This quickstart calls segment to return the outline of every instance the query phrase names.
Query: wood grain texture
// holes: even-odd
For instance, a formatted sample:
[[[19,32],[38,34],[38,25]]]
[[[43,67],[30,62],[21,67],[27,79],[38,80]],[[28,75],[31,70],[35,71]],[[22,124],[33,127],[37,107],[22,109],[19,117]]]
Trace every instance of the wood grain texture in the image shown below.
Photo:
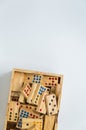
[[[44,130],[53,130],[54,129],[55,117],[56,116],[51,116],[45,115],[44,126]]]

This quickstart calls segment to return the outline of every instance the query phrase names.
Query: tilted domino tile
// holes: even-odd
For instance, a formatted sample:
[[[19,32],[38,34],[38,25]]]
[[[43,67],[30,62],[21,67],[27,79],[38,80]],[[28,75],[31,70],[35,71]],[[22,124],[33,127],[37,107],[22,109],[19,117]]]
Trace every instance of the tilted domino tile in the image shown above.
[[[29,104],[21,104],[20,106],[20,110],[21,108],[30,110],[35,111],[36,111],[37,107],[38,106],[34,106]]]
[[[40,119],[44,117],[41,115],[41,114],[31,110],[29,110],[29,116],[30,118],[34,118],[35,119],[40,118]]]
[[[29,116],[29,112],[24,109],[20,109],[19,118],[19,120],[18,120],[16,128],[17,128],[21,129],[22,127],[22,118],[28,118]]]
[[[30,122],[29,122],[27,118],[22,118],[22,125],[21,129],[32,129],[33,130],[35,127],[34,123]]]
[[[46,95],[46,100],[47,112],[48,115],[53,115],[57,113],[57,108],[56,99],[56,95],[55,94],[51,94],[47,96]]]
[[[45,96],[49,94],[49,92],[47,91],[45,92],[43,92],[39,100],[37,110],[36,111],[40,113],[46,114],[46,109]]]
[[[33,82],[31,90],[27,99],[27,103],[33,104],[32,103],[32,99],[35,93],[37,86],[37,85],[38,84],[34,83]]]
[[[55,77],[48,76],[44,76],[42,80],[42,84],[45,86],[50,87],[48,86],[52,87],[56,87],[58,84],[58,79],[55,75]]]
[[[40,114],[33,111],[28,108],[21,108],[20,111],[19,115],[19,119],[17,123],[17,126],[15,127],[20,128],[22,127],[22,118],[26,118],[30,117],[35,119],[36,117],[36,119],[39,118],[43,118]]]
[[[23,88],[22,92],[26,99],[27,99],[31,90],[31,88],[29,84],[25,83]]]
[[[37,118],[42,119],[44,115],[41,114],[36,111],[37,110],[37,106],[33,106],[29,104],[25,105],[21,105],[23,106],[20,108],[27,109],[29,112],[29,117],[33,118]]]
[[[33,111],[34,108],[30,107],[25,107],[27,108],[23,107],[25,108],[22,107],[20,110],[19,116],[20,120],[21,123],[22,120],[20,119],[25,118],[29,118],[27,117],[36,118],[42,118],[42,116],[40,114]]]
[[[32,127],[32,130],[42,130],[42,128],[43,120],[41,119],[36,119],[26,118],[22,118],[22,129],[31,129]]]
[[[13,101],[9,103],[8,111],[7,120],[11,122],[17,122],[18,118],[18,114],[20,105],[18,102],[13,102]]]
[[[43,115],[39,114],[41,113],[36,112],[37,108],[37,106],[33,106],[28,104],[26,105],[22,105],[24,104],[20,105],[20,110],[23,109],[29,112],[29,117],[34,118],[38,118],[42,119],[43,117]]]
[[[47,88],[41,85],[37,86],[35,93],[33,97],[32,102],[33,104],[38,105],[39,100],[41,95],[42,95],[43,92],[47,91]]]

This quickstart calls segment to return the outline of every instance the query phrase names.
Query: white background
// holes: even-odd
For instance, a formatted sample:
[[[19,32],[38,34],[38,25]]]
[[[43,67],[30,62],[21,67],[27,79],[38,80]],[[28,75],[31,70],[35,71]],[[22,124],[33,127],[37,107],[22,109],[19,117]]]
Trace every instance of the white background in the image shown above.
[[[86,130],[86,1],[84,0],[27,0],[0,0],[0,130],[3,130],[4,124],[7,101],[10,83],[11,70],[14,68],[19,68],[51,72],[60,73],[64,75],[63,93],[61,103],[61,107],[59,117],[59,130]]]

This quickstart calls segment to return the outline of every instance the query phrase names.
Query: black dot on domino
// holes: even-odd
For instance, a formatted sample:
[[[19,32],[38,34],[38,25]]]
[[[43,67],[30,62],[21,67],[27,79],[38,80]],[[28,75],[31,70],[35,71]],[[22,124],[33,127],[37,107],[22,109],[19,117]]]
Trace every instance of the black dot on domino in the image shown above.
[[[17,113],[14,114],[17,115]]]
[[[55,98],[55,96],[52,97]]]
[[[51,102],[53,102],[53,99],[51,99]]]
[[[28,76],[28,81],[30,79]]]
[[[38,100],[38,98],[35,99]]]
[[[48,104],[51,105],[51,103]]]
[[[37,108],[34,109],[37,110]]]
[[[11,118],[11,115],[10,116]]]
[[[56,104],[54,104],[54,107],[56,107]]]
[[[46,90],[49,91],[49,89]]]
[[[49,113],[52,114],[52,112]]]
[[[54,108],[51,110],[54,111]]]
[[[29,126],[28,122],[26,125]]]

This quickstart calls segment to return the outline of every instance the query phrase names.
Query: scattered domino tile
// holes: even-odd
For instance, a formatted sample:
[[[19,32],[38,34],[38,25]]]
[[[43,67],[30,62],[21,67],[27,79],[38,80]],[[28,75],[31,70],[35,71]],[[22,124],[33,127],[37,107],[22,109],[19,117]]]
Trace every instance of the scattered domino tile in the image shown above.
[[[52,87],[56,87],[58,83],[58,78],[56,77],[50,77],[52,76],[46,77],[47,76],[43,77],[43,82],[42,82],[44,86],[48,86],[47,87],[49,86]]]
[[[40,113],[46,114],[46,109],[45,96],[49,94],[49,92],[47,91],[45,92],[43,92],[39,100],[38,106],[36,111]]]
[[[46,96],[46,100],[47,112],[48,115],[53,115],[57,113],[57,108],[56,99],[56,95],[55,94],[51,94],[51,95]]]
[[[22,118],[22,129],[26,129],[30,130],[28,129],[37,130],[42,130],[43,120],[44,119],[36,119],[26,118]]]
[[[20,110],[21,108],[25,109],[28,109],[34,111],[36,111],[37,107],[38,106],[34,106],[29,104],[21,104],[20,106]]]
[[[8,121],[13,122],[17,122],[18,118],[19,109],[20,105],[20,103],[16,102],[10,102],[8,107],[8,111],[7,118],[8,116]]]
[[[41,95],[42,95],[43,92],[47,91],[47,88],[41,85],[37,86],[37,88],[33,97],[32,102],[33,104],[38,105],[39,100]]]
[[[28,108],[21,108],[20,110],[18,123],[17,124],[17,128],[21,128],[22,126],[22,118],[28,118],[28,117],[36,119],[38,118],[42,118],[43,117],[39,115],[41,114],[35,112]]]
[[[32,86],[30,93],[27,99],[27,103],[33,104],[32,101],[33,97],[37,87],[37,84],[35,83],[33,83]]]
[[[22,92],[27,99],[31,90],[31,88],[29,84],[25,83],[24,87],[22,91]]]
[[[55,122],[55,116],[51,116],[45,115],[44,124],[44,129],[42,130],[53,130]],[[56,128],[56,130],[57,130],[57,129]]]
[[[29,112],[24,109],[20,109],[19,118],[18,123],[17,121],[17,126],[16,127],[21,129],[22,125],[22,118],[28,118],[29,116]]]
[[[54,74],[50,73],[46,73],[35,71],[22,70],[18,69],[14,69],[12,73],[12,77],[10,91],[8,102],[6,118],[5,122],[5,126],[4,130],[57,130],[57,122],[58,114],[60,106],[61,94],[62,90],[62,86],[63,76],[61,75]]]
[[[20,109],[23,109],[29,112],[29,117],[32,118],[36,119],[35,118],[37,119],[38,117],[39,119],[43,118],[43,115],[39,114],[41,113],[36,112],[37,108],[37,106],[27,105],[29,104],[25,105],[22,104],[20,107]]]

